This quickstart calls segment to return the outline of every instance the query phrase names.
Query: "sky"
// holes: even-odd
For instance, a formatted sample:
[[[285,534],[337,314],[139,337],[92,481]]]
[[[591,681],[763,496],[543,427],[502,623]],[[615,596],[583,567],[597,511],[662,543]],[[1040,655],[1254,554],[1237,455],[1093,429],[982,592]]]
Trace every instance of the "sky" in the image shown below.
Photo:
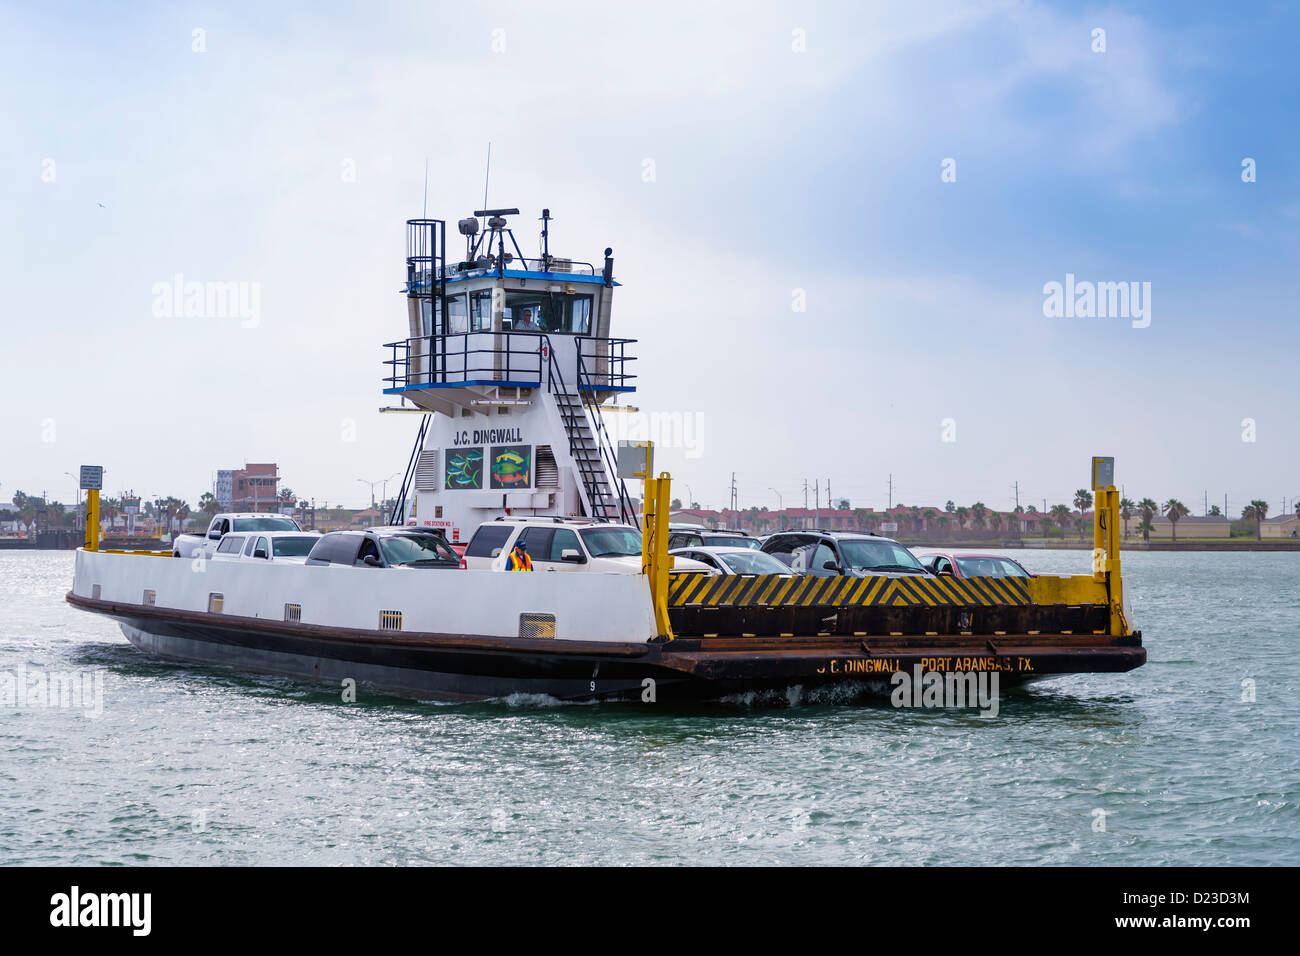
[[[520,207],[516,235],[531,256],[541,207],[552,209],[551,252],[593,262],[612,246],[618,281],[611,335],[634,338],[641,386],[634,400],[649,426],[688,421],[688,439],[657,451],[682,497],[720,508],[734,479],[741,508],[803,505],[805,481],[861,507],[984,503],[993,508],[1068,502],[1087,483],[1090,455],[1112,455],[1127,495],[1240,508],[1262,497],[1276,514],[1300,495],[1295,285],[1300,244],[1300,66],[1293,55],[1300,11],[1284,4],[953,2],[696,4],[323,3],[299,4],[0,4],[0,500],[19,490],[71,501],[78,464],[104,464],[106,490],[199,499],[219,469],[275,460],[288,487],[320,504],[362,507],[374,482],[402,471],[418,424],[413,416],[381,415],[384,344],[405,336],[404,220],[427,211],[452,223],[481,205],[490,142],[489,204]],[[1048,315],[1046,287],[1073,282],[1136,283],[1146,316]],[[185,317],[160,291],[183,280],[242,283],[250,308],[243,317]]]

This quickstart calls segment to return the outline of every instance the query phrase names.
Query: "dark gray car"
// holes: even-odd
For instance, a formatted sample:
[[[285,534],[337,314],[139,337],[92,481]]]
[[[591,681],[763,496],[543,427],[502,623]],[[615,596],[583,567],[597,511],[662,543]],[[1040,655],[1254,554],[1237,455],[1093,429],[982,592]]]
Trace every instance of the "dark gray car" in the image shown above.
[[[338,531],[324,534],[312,549],[305,562],[309,566],[339,565],[382,568],[461,568],[460,559],[447,543],[442,534],[428,529],[394,527],[390,528],[375,528],[359,531]]]

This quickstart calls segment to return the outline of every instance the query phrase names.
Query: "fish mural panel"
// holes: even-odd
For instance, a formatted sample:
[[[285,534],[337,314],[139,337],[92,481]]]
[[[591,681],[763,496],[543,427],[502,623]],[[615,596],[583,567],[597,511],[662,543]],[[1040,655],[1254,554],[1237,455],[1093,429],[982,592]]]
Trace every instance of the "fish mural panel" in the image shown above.
[[[483,489],[483,476],[484,454],[483,447],[451,450],[447,453],[444,485],[445,489]]]
[[[528,445],[492,446],[491,455],[490,488],[504,490],[527,489],[531,484],[531,469],[532,447]]]

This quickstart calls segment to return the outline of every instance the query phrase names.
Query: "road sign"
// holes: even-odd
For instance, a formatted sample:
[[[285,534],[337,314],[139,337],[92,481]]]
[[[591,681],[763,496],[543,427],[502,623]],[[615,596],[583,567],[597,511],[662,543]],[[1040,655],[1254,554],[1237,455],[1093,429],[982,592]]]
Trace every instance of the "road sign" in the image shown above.
[[[80,470],[79,485],[81,490],[102,490],[103,466],[81,465]]]
[[[1114,457],[1092,457],[1092,482],[1091,486],[1093,490],[1102,489],[1114,484]]]

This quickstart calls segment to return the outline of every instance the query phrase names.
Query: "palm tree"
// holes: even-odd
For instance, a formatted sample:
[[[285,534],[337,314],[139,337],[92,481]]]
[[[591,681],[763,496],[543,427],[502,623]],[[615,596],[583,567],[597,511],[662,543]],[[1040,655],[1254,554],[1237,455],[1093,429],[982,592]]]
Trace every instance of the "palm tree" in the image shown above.
[[[955,512],[956,508],[955,504],[952,500],[948,500],[944,506],[944,510],[950,514]]]
[[[1189,509],[1182,503],[1176,499],[1172,498],[1165,503],[1162,510],[1164,514],[1171,524],[1171,534],[1172,540],[1176,542],[1176,523],[1183,517],[1189,514]]]
[[[1137,505],[1138,512],[1142,519],[1138,529],[1143,533],[1144,541],[1149,541],[1150,532],[1155,529],[1151,521],[1160,510],[1158,504],[1152,499],[1148,497],[1139,501]]]
[[[978,501],[971,506],[970,511],[974,525],[981,529],[985,527],[988,509],[982,501]]]
[[[1075,492],[1073,501],[1075,508],[1079,511],[1081,516],[1092,506],[1094,498],[1091,492],[1086,489],[1079,489]]]
[[[1003,516],[1000,512],[994,511],[989,515],[989,523],[992,529],[996,532],[1000,532],[1003,524]]]
[[[1131,499],[1125,497],[1120,500],[1120,515],[1124,522],[1123,533],[1124,539],[1129,536],[1128,522],[1134,514],[1135,504]]]
[[[1064,538],[1065,530],[1069,525],[1073,517],[1071,510],[1066,504],[1059,504],[1051,507],[1050,512],[1054,519],[1056,524],[1062,529],[1062,535]]]
[[[1214,517],[1221,516],[1222,513],[1218,505],[1212,505],[1209,510],[1208,515]],[[1300,510],[1300,504],[1298,504],[1296,509]]]
[[[958,521],[958,526],[959,530],[964,529],[966,525],[966,522],[970,514],[970,509],[965,506],[961,506],[956,508],[954,513]]]
[[[922,514],[922,509],[918,506],[911,506],[911,512],[913,532],[918,532],[922,526],[922,522],[921,518]]]
[[[1256,499],[1250,502],[1249,506],[1244,509],[1242,515],[1243,519],[1255,521],[1257,526],[1257,540],[1261,540],[1261,528],[1262,522],[1265,518],[1269,509],[1268,503],[1262,500]]]
[[[931,528],[937,516],[937,512],[931,508],[924,509],[924,511],[922,516],[927,529]]]
[[[120,498],[109,497],[101,499],[100,510],[100,516],[102,521],[107,521],[109,528],[112,528],[113,522],[118,516],[122,514],[122,507]]]
[[[951,519],[946,513],[938,518],[938,525],[945,535],[948,533],[951,522]]]
[[[1039,523],[1041,528],[1041,532],[1044,538],[1050,537],[1054,524],[1050,515],[1044,514]]]

